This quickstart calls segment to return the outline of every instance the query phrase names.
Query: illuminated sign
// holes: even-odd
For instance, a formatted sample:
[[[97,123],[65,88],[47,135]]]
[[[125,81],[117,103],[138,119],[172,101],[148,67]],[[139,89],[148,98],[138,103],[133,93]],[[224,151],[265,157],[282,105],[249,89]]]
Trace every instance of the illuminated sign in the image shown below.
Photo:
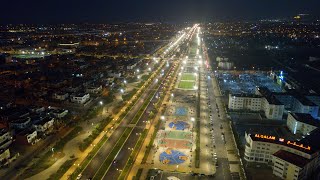
[[[305,146],[302,144],[298,144],[295,142],[287,141],[287,144],[290,145],[291,145],[301,148],[308,150],[311,150],[311,147],[309,146]]]
[[[278,141],[285,144],[290,145],[304,149],[309,150],[311,150],[311,147],[310,146],[306,146],[302,144],[298,144],[297,142],[291,141],[287,141],[283,138],[279,138]],[[255,134],[254,137],[257,138],[271,140],[276,140],[276,137],[275,136],[265,135],[259,134]]]
[[[275,140],[275,136],[262,135],[260,134],[255,134],[255,137],[258,138],[266,139],[271,140]]]
[[[282,80],[284,80],[283,71],[280,71],[280,77],[279,75],[280,80],[284,81]]]

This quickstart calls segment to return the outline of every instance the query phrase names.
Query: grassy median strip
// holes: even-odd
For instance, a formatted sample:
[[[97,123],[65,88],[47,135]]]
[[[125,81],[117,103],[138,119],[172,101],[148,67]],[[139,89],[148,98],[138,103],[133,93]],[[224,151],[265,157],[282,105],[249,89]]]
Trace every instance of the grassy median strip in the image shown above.
[[[83,161],[80,166],[80,167],[75,170],[69,178],[70,179],[76,179],[77,175],[81,173],[87,166],[91,161],[97,152],[100,148],[108,139],[107,135],[106,137],[105,135],[98,143],[95,147],[88,155]],[[126,111],[126,113],[120,115],[120,116],[117,122],[119,121],[119,124],[123,118],[127,115],[128,111]],[[151,85],[150,81],[149,83],[147,83],[143,89],[145,89]],[[132,100],[132,104],[136,104],[136,103],[138,100],[138,98]],[[162,68],[164,64],[155,72],[158,73],[159,73],[160,69]],[[150,78],[154,78],[155,77],[151,75]],[[142,94],[142,92],[138,93],[141,94]],[[141,90],[144,91],[146,90]]]
[[[137,172],[136,176],[133,177],[133,180],[140,180],[141,174],[142,176],[143,169],[141,168],[139,168]]]
[[[102,179],[105,174],[112,163],[115,157],[123,146],[127,139],[131,133],[133,129],[133,127],[128,127],[123,133],[120,138],[117,142],[115,146],[114,146],[112,150],[103,163],[100,167],[98,171],[93,178],[94,180],[98,180]]]
[[[145,109],[149,104],[149,103],[156,92],[156,90],[151,90],[150,94],[147,99],[143,104],[135,116],[130,123],[131,124],[136,124],[140,118],[140,117],[142,114],[143,112],[144,114]]]
[[[96,138],[104,129],[112,120],[112,118],[110,117],[109,117],[105,118],[106,119],[100,121],[92,131],[90,135],[86,138],[84,139],[82,143],[80,143],[79,148],[81,152],[82,150],[82,152],[92,144],[92,143]]]
[[[131,154],[125,166],[118,179],[121,180],[127,179],[126,178],[126,177],[128,173],[131,170],[132,166],[133,165],[136,158],[147,135],[148,130],[146,128],[142,133]]]

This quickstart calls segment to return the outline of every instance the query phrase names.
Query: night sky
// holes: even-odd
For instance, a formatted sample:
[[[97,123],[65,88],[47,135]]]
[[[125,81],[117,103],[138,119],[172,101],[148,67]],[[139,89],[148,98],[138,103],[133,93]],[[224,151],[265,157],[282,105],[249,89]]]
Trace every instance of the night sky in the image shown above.
[[[320,16],[320,0],[40,0],[2,0],[1,4],[0,23],[81,23],[85,22],[92,23],[104,23],[137,21],[149,22],[153,21],[170,22],[196,21],[227,20],[250,20],[267,18],[286,17],[291,17],[299,13],[307,13],[316,16]]]

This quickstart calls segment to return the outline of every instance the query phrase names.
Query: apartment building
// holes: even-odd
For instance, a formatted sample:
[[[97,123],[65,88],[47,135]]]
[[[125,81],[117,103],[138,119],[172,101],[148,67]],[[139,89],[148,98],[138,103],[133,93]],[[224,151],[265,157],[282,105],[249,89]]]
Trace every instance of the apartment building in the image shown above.
[[[77,93],[79,94],[75,94],[71,96],[71,102],[74,102],[79,104],[83,104],[87,102],[87,100],[88,102],[90,98],[90,94],[86,93]]]
[[[294,180],[299,179],[307,179],[315,172],[319,170],[320,164],[320,159],[319,154],[320,146],[316,139],[320,134],[320,129],[313,130],[308,136],[300,141],[294,141],[288,140],[274,136],[270,135],[256,134],[245,134],[246,143],[245,148],[245,152],[244,159],[248,162],[264,163],[272,166],[273,170],[273,174],[283,179]]]
[[[261,111],[261,105],[262,97],[260,96],[255,95],[251,94],[229,94],[229,101],[228,105],[229,109],[236,110],[242,110],[257,111]]]
[[[313,118],[310,114],[302,113],[289,113],[287,119],[287,126],[292,133],[294,134],[298,134],[307,135],[312,131],[320,127],[320,121],[317,121],[319,120]]]

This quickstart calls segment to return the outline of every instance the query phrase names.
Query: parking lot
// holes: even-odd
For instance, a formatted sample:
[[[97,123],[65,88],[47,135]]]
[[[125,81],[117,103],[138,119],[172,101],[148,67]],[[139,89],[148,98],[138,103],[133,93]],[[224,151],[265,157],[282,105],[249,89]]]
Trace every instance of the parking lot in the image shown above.
[[[268,74],[268,72],[264,72],[261,71],[257,72],[216,72],[215,75],[217,77],[220,88],[223,95],[228,95],[229,93],[236,94],[244,93],[245,94],[254,94],[255,92],[256,87],[267,87],[270,91],[275,92],[282,92],[282,88],[277,84],[274,81]]]

